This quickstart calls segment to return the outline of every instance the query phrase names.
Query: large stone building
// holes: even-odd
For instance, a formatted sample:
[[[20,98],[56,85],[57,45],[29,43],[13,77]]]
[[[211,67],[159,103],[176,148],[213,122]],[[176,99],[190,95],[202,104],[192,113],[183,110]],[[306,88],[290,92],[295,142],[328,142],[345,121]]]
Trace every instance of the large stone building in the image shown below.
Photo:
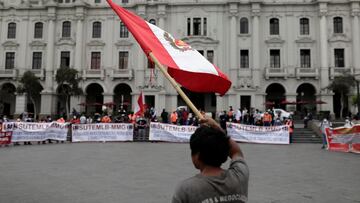
[[[360,40],[359,23],[360,0],[175,0],[113,0],[117,3],[134,12],[146,20],[184,40],[227,73],[233,83],[227,94],[223,97],[213,94],[197,94],[186,91],[198,107],[207,111],[214,112],[227,109],[230,105],[234,107],[253,107],[264,110],[267,104],[273,103],[277,106],[300,111],[310,110],[327,111],[338,114],[340,110],[339,93],[330,91],[326,88],[336,76],[347,73],[356,74],[360,72]],[[43,115],[54,115],[64,111],[64,101],[57,96],[58,86],[55,81],[56,70],[63,65],[78,70],[84,95],[71,98],[71,108],[92,113],[100,111],[102,103],[116,103],[115,110],[121,102],[131,110],[139,94],[142,90],[147,103],[159,110],[164,108],[169,111],[184,104],[175,91],[157,70],[153,69],[137,43],[104,0],[0,0],[0,87],[4,90],[0,99],[2,113],[12,115],[17,114],[34,109],[26,95],[14,93],[20,79],[25,71],[30,70],[36,74],[43,89],[37,101],[39,113]],[[283,100],[297,102],[297,105],[282,105]]]

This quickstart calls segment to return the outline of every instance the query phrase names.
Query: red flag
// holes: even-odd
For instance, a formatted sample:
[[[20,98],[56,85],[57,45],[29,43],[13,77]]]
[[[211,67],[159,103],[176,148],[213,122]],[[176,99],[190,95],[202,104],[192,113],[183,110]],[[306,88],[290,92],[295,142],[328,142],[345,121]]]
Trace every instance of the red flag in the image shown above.
[[[143,116],[145,110],[144,97],[144,96],[142,91],[139,96],[136,105],[135,103],[134,114],[138,116]]]
[[[162,65],[167,66],[168,73],[181,85],[187,89],[196,92],[215,92],[223,95],[227,92],[231,85],[231,82],[225,74],[221,72],[219,68],[212,64],[198,52],[183,41],[174,38],[167,32],[154,25],[147,22],[140,17],[115,4],[111,0],[107,0],[108,3],[117,14],[137,41],[147,56],[151,53],[157,58]]]

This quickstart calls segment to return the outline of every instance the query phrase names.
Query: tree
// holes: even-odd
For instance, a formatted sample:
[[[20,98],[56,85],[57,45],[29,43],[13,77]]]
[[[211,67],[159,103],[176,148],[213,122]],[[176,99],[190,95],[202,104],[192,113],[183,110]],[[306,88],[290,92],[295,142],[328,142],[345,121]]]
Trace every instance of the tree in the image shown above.
[[[351,75],[345,75],[341,76],[335,77],[331,84],[327,87],[329,89],[333,91],[333,92],[337,92],[340,93],[340,103],[341,101],[340,115],[341,119],[343,116],[343,110],[346,105],[346,107],[348,106],[346,102],[346,96],[350,91],[352,87],[354,87],[356,82],[354,77]]]
[[[78,77],[78,71],[72,68],[65,67],[61,67],[61,68],[57,70],[56,77],[56,82],[58,83],[59,87],[58,94],[64,99],[66,107],[66,117],[69,118],[70,106],[70,98],[71,96],[75,96],[83,94],[83,92],[81,88],[79,88],[79,83],[81,79],[79,78]]]
[[[41,92],[43,89],[38,80],[39,80],[34,74],[34,73],[30,71],[26,71],[20,80],[21,85],[17,88],[17,92],[20,93],[26,93],[30,99],[34,107],[34,119],[38,118],[37,117],[37,111],[36,98],[38,98],[39,97]]]

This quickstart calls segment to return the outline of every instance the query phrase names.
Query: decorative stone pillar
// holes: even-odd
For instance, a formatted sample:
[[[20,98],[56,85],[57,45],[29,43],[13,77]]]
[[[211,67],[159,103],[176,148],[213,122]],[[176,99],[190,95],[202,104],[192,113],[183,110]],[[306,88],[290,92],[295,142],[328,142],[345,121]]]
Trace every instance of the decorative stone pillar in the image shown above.
[[[21,114],[26,111],[27,100],[27,96],[26,93],[15,93],[16,98],[15,101],[16,105],[15,103],[15,111],[14,115],[15,119],[17,117]]]
[[[351,6],[352,10],[351,14],[352,16],[352,44],[352,51],[353,65],[355,73],[360,73],[360,64],[359,60],[360,50],[360,39],[359,32],[360,34],[359,23],[359,18],[360,10],[359,3],[358,1],[356,2],[352,2]]]
[[[78,16],[77,17],[76,37],[75,54],[75,66],[74,68],[80,72],[81,72],[83,67],[82,63],[83,53],[82,54],[83,48],[83,38],[84,40],[83,31],[83,15],[80,15]],[[80,9],[79,7],[76,9]]]
[[[46,72],[45,85],[44,92],[45,92],[49,93],[54,91],[53,87],[54,85],[54,75],[54,71],[57,67],[54,67],[54,53],[55,33],[55,29],[54,22],[56,18],[56,12],[55,7],[49,7],[48,10],[48,37],[46,51],[46,57],[47,55],[46,62]]]
[[[327,4],[325,3],[320,3],[320,57],[321,65],[320,63],[321,81],[321,89],[325,88],[328,86],[329,82],[329,73],[328,54],[328,46],[327,27]]]
[[[55,99],[55,98],[52,92],[43,91],[42,93],[41,91],[41,98],[40,115],[39,113],[40,118],[43,117],[45,117],[53,114],[52,109],[53,99]]]
[[[158,9],[157,13],[159,17],[158,20],[158,25],[161,29],[165,30],[165,26],[166,10],[166,5],[160,4],[159,4],[157,9]],[[164,80],[166,80],[162,73],[159,71],[158,70],[157,84],[162,87],[162,90],[164,87]],[[158,98],[161,99],[160,103],[164,103],[165,101],[165,97]],[[161,107],[164,108],[165,106],[165,105]],[[157,103],[159,103],[158,101]]]
[[[230,80],[232,81],[233,85],[233,86],[237,86],[238,80],[237,75],[238,77],[238,72],[237,59],[239,58],[236,53],[239,53],[237,42],[237,21],[238,7],[237,3],[233,3],[229,5],[230,7],[229,9],[230,25],[229,40],[230,38],[229,44],[229,48],[230,48],[229,52],[230,70],[229,75],[230,73]]]
[[[320,67],[320,93],[319,95],[321,100],[326,102],[326,104],[321,105],[321,111],[330,111],[331,114],[333,114],[333,97],[332,99],[333,94],[329,92],[329,90],[325,88],[330,84],[329,77],[329,69],[328,50],[328,46],[327,25],[327,2],[321,2],[319,5],[320,27],[320,62],[321,60]]]
[[[253,78],[254,85],[256,88],[260,87],[260,75],[261,77],[260,70],[261,72],[260,65],[260,48],[259,41],[260,43],[259,23],[260,9],[260,5],[259,3],[256,3],[252,4],[252,53],[252,60]]]

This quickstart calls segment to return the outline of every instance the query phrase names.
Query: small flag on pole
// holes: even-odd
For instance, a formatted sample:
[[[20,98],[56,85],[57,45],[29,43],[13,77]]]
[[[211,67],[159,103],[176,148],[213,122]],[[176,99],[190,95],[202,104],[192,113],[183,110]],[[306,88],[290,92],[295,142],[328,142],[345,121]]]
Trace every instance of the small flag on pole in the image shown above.
[[[138,116],[143,116],[145,109],[144,96],[142,91],[139,96],[136,105],[135,103],[134,114]]]
[[[111,7],[117,14],[137,41],[147,56],[151,53],[155,56],[162,65],[166,66],[169,74],[181,85],[187,89],[196,92],[215,92],[223,95],[227,92],[231,85],[231,82],[225,74],[221,72],[219,68],[212,64],[203,56],[197,51],[183,41],[175,38],[169,33],[152,24],[148,23],[140,17],[112,2],[112,0],[107,0],[107,1]]]

